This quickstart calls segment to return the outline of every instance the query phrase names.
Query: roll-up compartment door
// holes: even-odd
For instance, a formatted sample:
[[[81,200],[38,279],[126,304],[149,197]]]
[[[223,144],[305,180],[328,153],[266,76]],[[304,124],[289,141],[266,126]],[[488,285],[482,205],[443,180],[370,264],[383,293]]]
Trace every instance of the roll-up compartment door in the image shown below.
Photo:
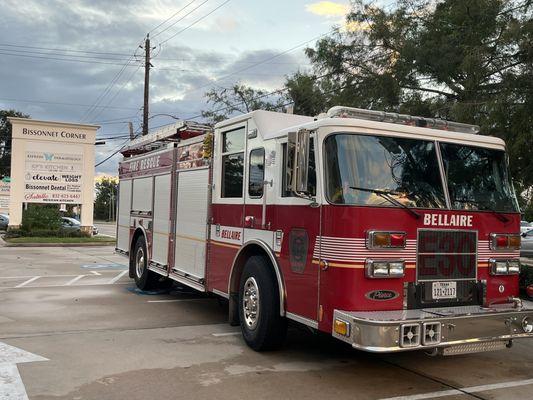
[[[169,235],[170,231],[170,212],[171,190],[171,177],[170,173],[165,175],[157,176],[155,178],[154,204],[153,219],[153,232],[152,255],[152,261],[165,266],[168,264]]]
[[[208,190],[209,176],[209,169],[202,169],[200,170],[186,171],[178,173],[178,184],[176,230],[175,259],[175,267],[179,272],[187,274],[200,279],[205,278],[206,248],[209,188]]]
[[[117,229],[117,249],[124,251],[129,251],[129,240],[130,218],[131,207],[132,191],[132,180],[122,180],[119,184],[119,193]]]

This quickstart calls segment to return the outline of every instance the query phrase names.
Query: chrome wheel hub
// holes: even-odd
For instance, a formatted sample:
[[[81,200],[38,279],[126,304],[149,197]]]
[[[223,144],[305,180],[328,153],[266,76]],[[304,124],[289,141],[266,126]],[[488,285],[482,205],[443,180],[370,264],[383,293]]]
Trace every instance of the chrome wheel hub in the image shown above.
[[[257,326],[260,309],[259,296],[259,291],[258,286],[256,281],[254,277],[249,277],[246,281],[244,285],[244,290],[242,303],[244,319],[244,322],[249,329],[253,329]]]
[[[142,247],[139,247],[135,257],[135,264],[136,274],[137,278],[141,278],[145,268],[145,262],[144,251]]]

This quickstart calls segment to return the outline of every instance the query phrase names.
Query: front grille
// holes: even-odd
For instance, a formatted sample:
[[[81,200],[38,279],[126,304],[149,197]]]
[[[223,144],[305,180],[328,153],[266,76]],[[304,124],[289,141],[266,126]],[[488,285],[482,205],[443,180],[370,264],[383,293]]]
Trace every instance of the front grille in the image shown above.
[[[473,231],[437,230],[418,230],[417,263],[417,281],[455,280],[472,280],[476,279],[477,261],[477,232]]]

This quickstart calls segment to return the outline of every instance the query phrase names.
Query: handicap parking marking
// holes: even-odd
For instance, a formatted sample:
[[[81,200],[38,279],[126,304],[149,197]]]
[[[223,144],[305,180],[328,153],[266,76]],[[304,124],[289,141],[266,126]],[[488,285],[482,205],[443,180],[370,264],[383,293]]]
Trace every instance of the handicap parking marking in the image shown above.
[[[533,385],[533,379],[522,380],[505,382],[468,387],[455,389],[450,389],[425,393],[412,395],[399,396],[379,399],[382,400],[421,400],[445,397],[447,396],[466,395],[482,392],[502,389]]]

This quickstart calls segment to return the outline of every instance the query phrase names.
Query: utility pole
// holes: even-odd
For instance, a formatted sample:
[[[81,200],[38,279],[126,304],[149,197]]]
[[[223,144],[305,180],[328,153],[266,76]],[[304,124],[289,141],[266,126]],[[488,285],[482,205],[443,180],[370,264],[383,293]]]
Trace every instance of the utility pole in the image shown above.
[[[130,140],[133,140],[134,138],[133,124],[130,120],[130,122],[128,122],[130,138]]]
[[[149,35],[148,33],[147,35],[144,48],[145,50],[145,71],[144,94],[143,121],[142,135],[147,135],[148,133],[149,103],[149,87],[150,69],[151,65],[150,60],[150,49],[151,51]]]

